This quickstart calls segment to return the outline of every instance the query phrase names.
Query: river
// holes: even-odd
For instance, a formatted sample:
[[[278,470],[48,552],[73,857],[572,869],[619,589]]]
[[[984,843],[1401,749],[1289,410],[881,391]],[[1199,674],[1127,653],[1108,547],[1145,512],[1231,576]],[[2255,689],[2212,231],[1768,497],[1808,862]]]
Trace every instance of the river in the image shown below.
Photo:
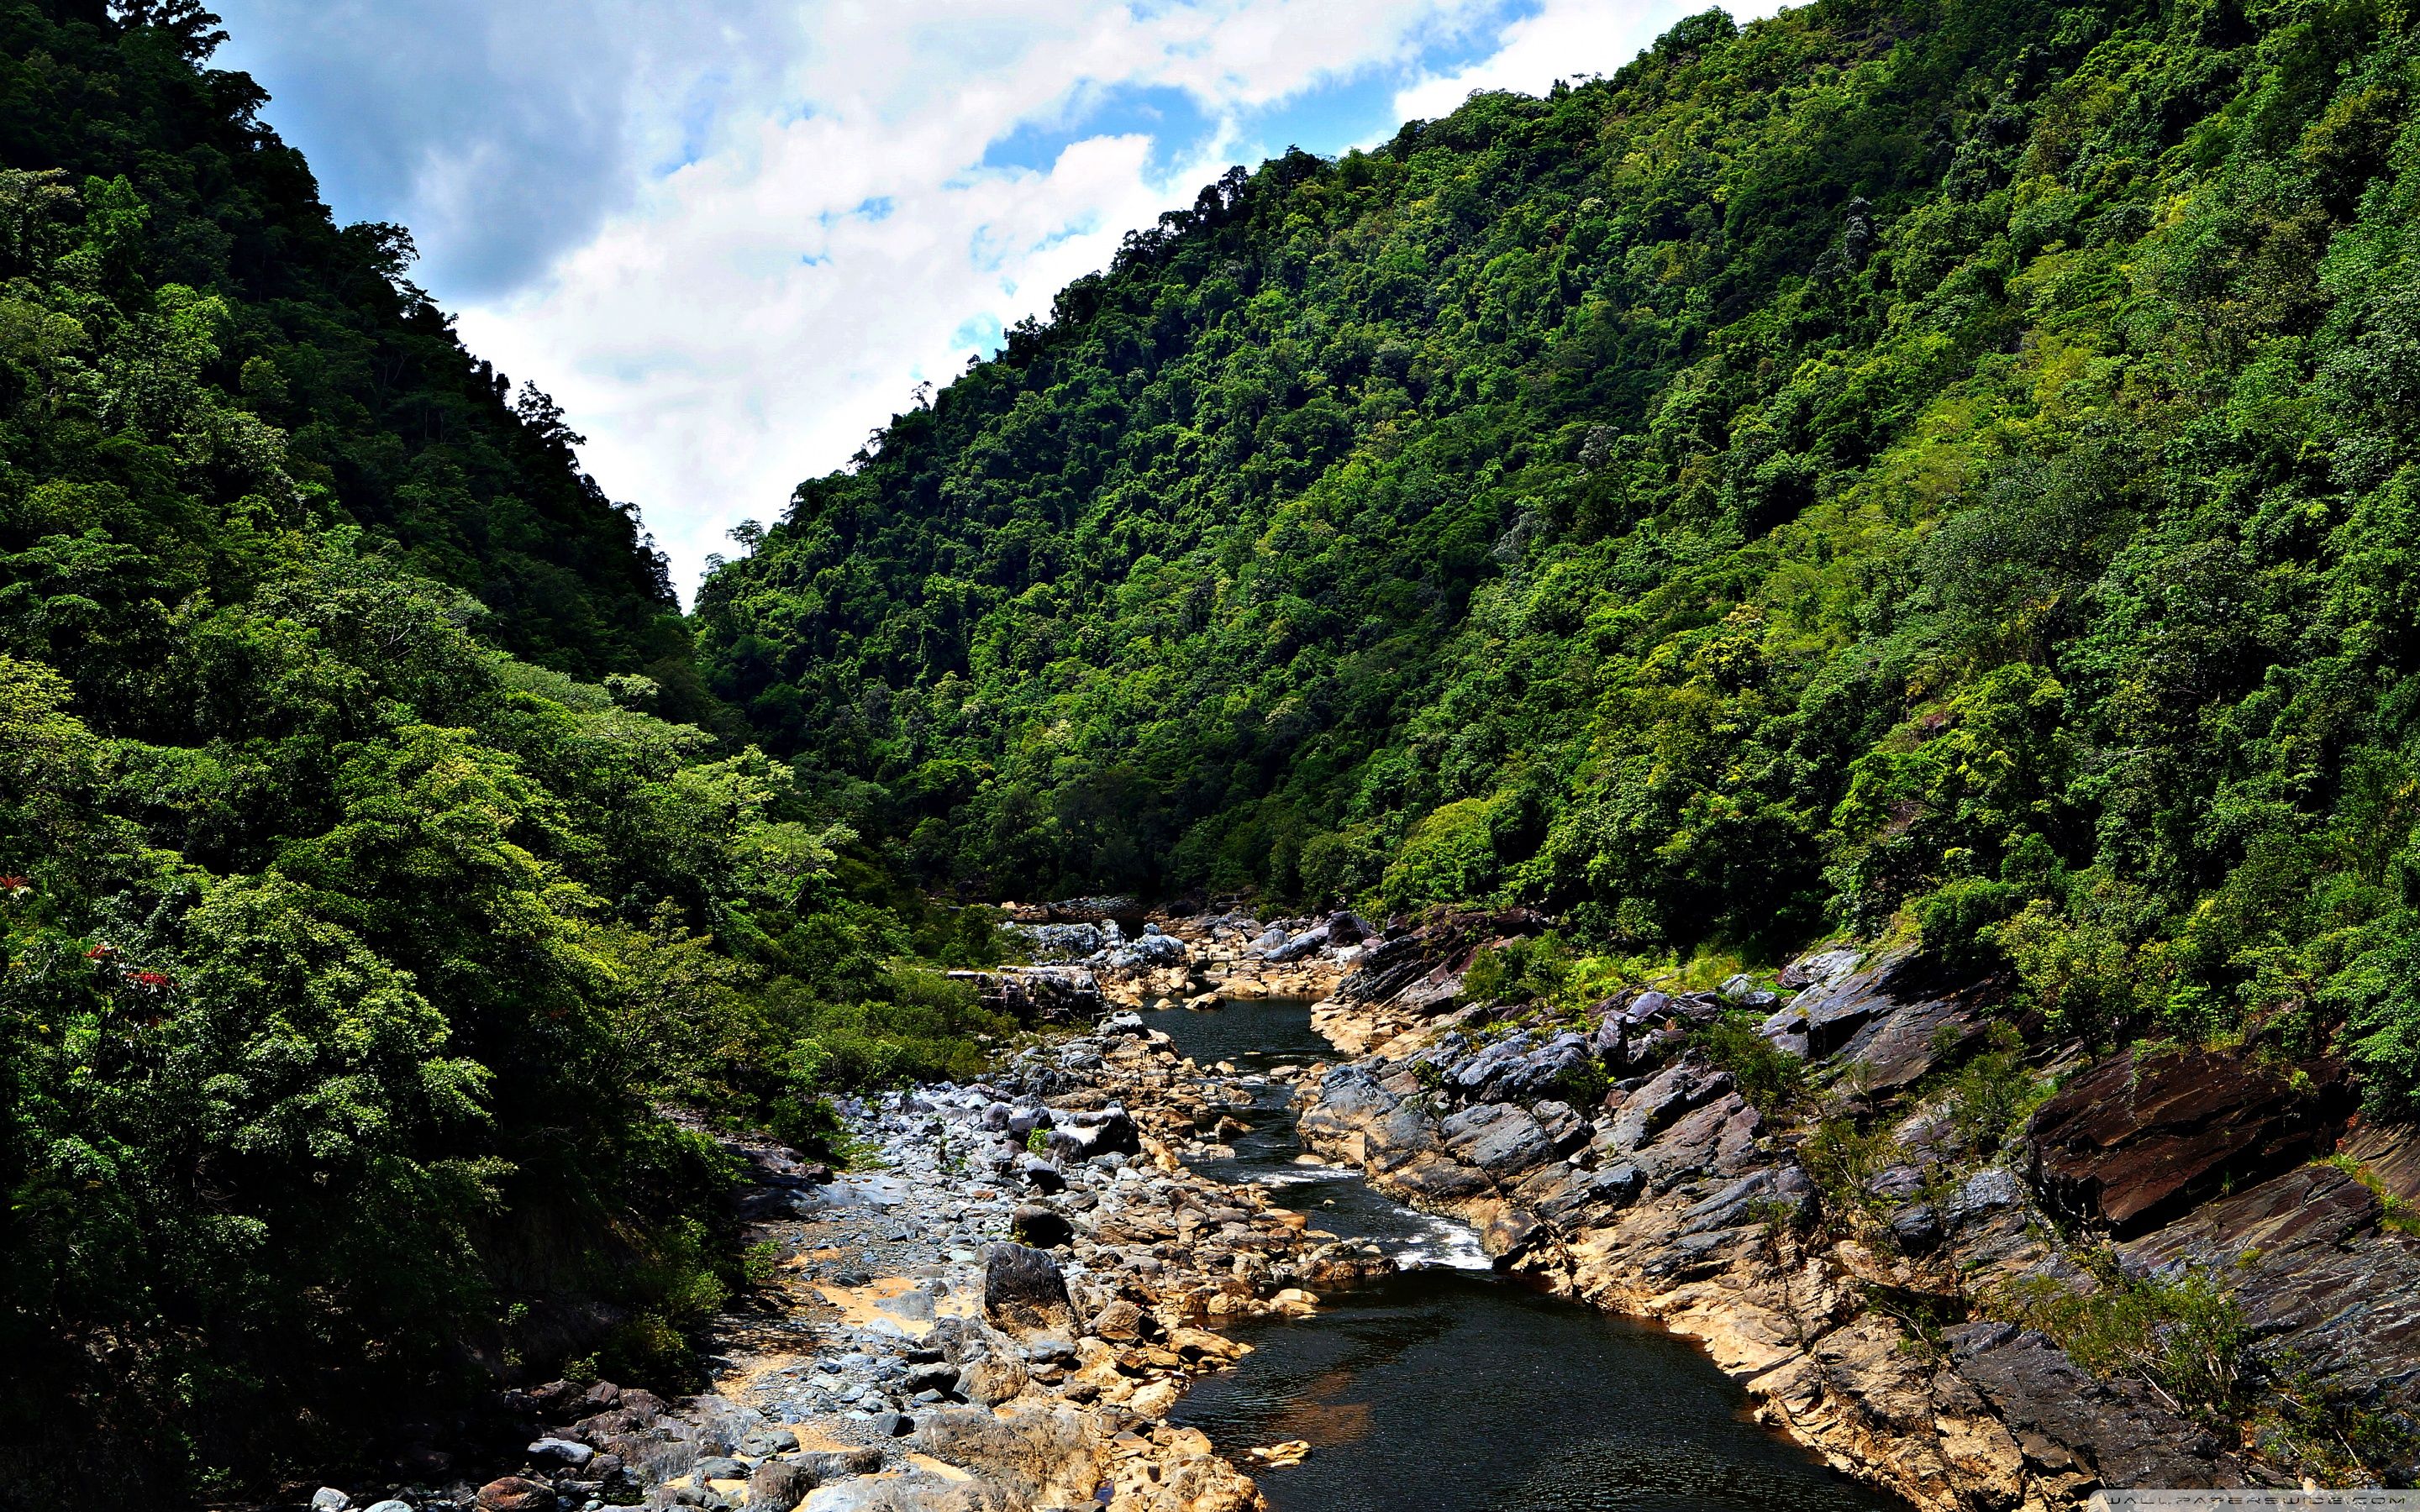
[[[1366,1287],[1330,1293],[1316,1319],[1236,1329],[1255,1350],[1233,1371],[1200,1381],[1171,1419],[1201,1429],[1258,1479],[1274,1512],[1885,1512],[1900,1504],[1847,1480],[1745,1416],[1745,1395],[1683,1339],[1542,1293],[1493,1273],[1467,1228],[1392,1203],[1350,1171],[1314,1162],[1295,1138],[1288,1085],[1260,1086],[1233,1160],[1196,1164],[1202,1174],[1270,1186],[1275,1202],[1311,1214],[1314,1227],[1383,1243],[1404,1270]],[[1215,1011],[1146,1012],[1144,1020],[1204,1067],[1226,1060],[1246,1075],[1336,1055],[1311,1029],[1305,1002],[1235,1001]],[[1246,1448],[1303,1439],[1312,1450],[1300,1465],[1263,1469],[1245,1458]]]

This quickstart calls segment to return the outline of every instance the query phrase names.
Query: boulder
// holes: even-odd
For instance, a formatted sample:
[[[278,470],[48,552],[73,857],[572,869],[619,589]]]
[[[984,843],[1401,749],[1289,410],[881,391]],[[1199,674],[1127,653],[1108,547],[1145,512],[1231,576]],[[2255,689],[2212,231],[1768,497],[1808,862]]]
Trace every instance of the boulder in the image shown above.
[[[1109,1303],[1092,1319],[1091,1331],[1099,1337],[1116,1343],[1134,1343],[1143,1336],[1147,1318],[1139,1306],[1129,1300],[1119,1298]]]
[[[970,1408],[943,1410],[927,1414],[918,1428],[916,1447],[926,1455],[972,1473],[978,1480],[997,1483],[1023,1499],[1058,1505],[1092,1501],[1098,1433],[1083,1417],[1064,1408],[1014,1412],[1004,1416]]]
[[[1535,1035],[1523,1029],[1486,1045],[1448,1075],[1447,1084],[1460,1095],[1483,1097],[1487,1088],[1499,1074],[1527,1056],[1538,1042]]]
[[[2127,1052],[2109,1057],[2079,1074],[2036,1113],[2026,1133],[2034,1183],[2052,1209],[2078,1221],[2105,1224],[2121,1235],[2140,1233],[2216,1193],[2258,1180],[2332,1148],[2336,1129],[2350,1109],[2345,1072],[2335,1061],[2313,1062],[2300,1075],[2239,1056],[2197,1051]]]
[[[1016,1209],[1012,1218],[1011,1238],[1021,1244],[1046,1250],[1071,1245],[1075,1236],[1074,1226],[1065,1216],[1047,1207],[1033,1204],[1022,1204]]]
[[[563,1438],[546,1437],[530,1443],[525,1451],[534,1464],[557,1465],[576,1471],[586,1466],[596,1452],[589,1444]]]
[[[1114,1104],[1100,1110],[1057,1113],[1047,1142],[1051,1151],[1065,1162],[1083,1162],[1104,1154],[1137,1154],[1140,1153],[1140,1130],[1125,1109]]]
[[[553,1489],[545,1483],[517,1475],[509,1475],[495,1479],[479,1488],[474,1502],[481,1512],[555,1512],[557,1502]]]
[[[1374,938],[1380,932],[1367,920],[1349,911],[1340,911],[1330,916],[1324,925],[1329,943],[1340,946],[1349,946]]]
[[[865,1446],[852,1449],[819,1451],[803,1454],[792,1462],[805,1467],[818,1485],[854,1475],[869,1475],[879,1472],[883,1465],[883,1454],[879,1448]]]
[[[985,1251],[984,1304],[985,1315],[1016,1327],[1066,1326],[1072,1311],[1065,1280],[1056,1260],[1047,1252],[1015,1243],[994,1242]]]
[[[993,1350],[970,1360],[959,1369],[954,1387],[955,1394],[970,1402],[989,1408],[1013,1399],[1024,1392],[1031,1379],[1024,1362],[1005,1353]]]
[[[822,1481],[809,1465],[799,1460],[768,1460],[750,1473],[741,1512],[790,1512]]]
[[[1264,959],[1270,964],[1287,964],[1311,955],[1329,943],[1329,933],[1325,925],[1303,931],[1265,952]]]

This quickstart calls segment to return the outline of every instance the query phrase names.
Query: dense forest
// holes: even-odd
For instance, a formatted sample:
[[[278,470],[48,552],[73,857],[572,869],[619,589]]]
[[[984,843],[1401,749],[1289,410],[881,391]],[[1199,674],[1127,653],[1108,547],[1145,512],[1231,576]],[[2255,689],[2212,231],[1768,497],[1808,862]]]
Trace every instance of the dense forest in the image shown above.
[[[987,901],[1087,890],[1249,895],[1262,908],[1525,903],[1558,916],[1559,950],[1633,964],[1714,953],[1765,965],[1833,933],[1916,942],[1960,969],[1998,970],[2059,1035],[2335,1051],[2388,1117],[2420,1097],[2420,44],[2404,11],[2358,0],[1823,0],[1744,28],[1710,10],[1611,75],[1471,101],[1374,149],[1233,170],[1123,251],[738,544],[683,617],[638,517],[580,471],[571,420],[472,355],[410,273],[401,227],[337,224],[194,0],[0,0],[0,1502],[242,1496],[400,1416],[567,1361],[677,1380],[690,1326],[738,1287],[719,1128],[829,1141],[832,1092],[972,1070],[1010,1028],[936,968],[999,958]]]
[[[826,1091],[971,1066],[990,1020],[926,964],[987,954],[986,915],[931,911],[892,883],[700,688],[684,624],[638,521],[579,471],[556,407],[476,363],[403,271],[410,241],[393,226],[334,226],[302,160],[257,121],[258,89],[208,65],[214,22],[191,4],[0,3],[0,1504],[187,1504],[378,1448],[367,1428],[449,1408],[515,1368],[559,1370],[567,1356],[677,1383],[690,1325],[739,1282],[714,1122],[772,1127],[809,1149],[831,1131]]]
[[[709,680],[817,792],[897,839],[930,885],[1000,897],[1104,884],[1404,909],[1477,898],[1544,907],[1589,949],[1644,956],[1715,949],[1766,961],[1834,931],[1905,935],[1964,964],[2011,968],[2055,1026],[2098,1040],[2268,1038],[2351,1056],[2381,1110],[2407,1110],[2420,1078],[2420,147],[2410,18],[2366,0],[2180,0],[2173,4],[1824,0],[1741,29],[1717,11],[1683,23],[1626,68],[1533,98],[1495,94],[1332,162],[1296,153],[1216,183],[869,445],[848,470],[812,481],[706,584],[696,609]]]

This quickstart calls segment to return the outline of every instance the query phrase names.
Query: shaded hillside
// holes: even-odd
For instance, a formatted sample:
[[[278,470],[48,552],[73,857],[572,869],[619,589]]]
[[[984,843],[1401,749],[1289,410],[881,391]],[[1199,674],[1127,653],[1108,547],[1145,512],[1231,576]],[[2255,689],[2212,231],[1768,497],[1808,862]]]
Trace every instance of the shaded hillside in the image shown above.
[[[264,520],[359,523],[371,542],[395,542],[414,571],[470,592],[493,614],[487,632],[516,654],[588,674],[687,656],[666,570],[629,507],[613,504],[575,464],[572,434],[540,392],[520,390],[460,347],[449,318],[403,278],[413,253],[402,227],[334,224],[304,161],[256,117],[267,98],[247,76],[207,69],[217,21],[190,0],[104,6],[98,0],[8,0],[0,14],[0,167],[55,177],[14,183],[0,208],[0,277],[30,282],[10,287],[0,376],[0,550],[22,552],[38,537],[102,528],[119,538],[193,532],[192,496],[252,497]],[[261,488],[272,462],[295,486],[282,498]]]
[[[2406,245],[2420,182],[2411,37],[2400,13],[2363,4],[1825,4],[1737,30],[1717,12],[1684,23],[1620,73],[1533,99],[1494,94],[1333,163],[1295,154],[1218,182],[922,409],[896,418],[854,469],[800,486],[788,517],[711,579],[698,606],[714,686],[942,883],[1019,896],[1085,885],[1255,889],[1280,899],[1530,903],[1621,950],[1730,945],[1767,958],[1834,927],[1916,932],[1942,953],[2006,958],[2064,1028],[2211,1040],[2252,1029],[2354,1052],[2390,1100],[2420,1072],[2419,936],[2407,875],[2415,816],[2412,353],[2420,350],[2420,270]]]
[[[261,96],[245,78],[204,70],[211,23],[189,5],[0,4],[0,1504],[180,1505],[262,1493],[285,1474],[393,1462],[396,1424],[443,1424],[504,1383],[547,1380],[575,1358],[676,1391],[693,1378],[687,1334],[744,1283],[716,1127],[774,1128],[809,1149],[833,1129],[825,1091],[971,1069],[996,1019],[920,959],[963,964],[993,954],[985,916],[928,914],[762,754],[667,717],[704,710],[658,557],[575,467],[559,415],[525,392],[517,409],[400,271],[400,232],[332,226],[301,160],[251,121]]]

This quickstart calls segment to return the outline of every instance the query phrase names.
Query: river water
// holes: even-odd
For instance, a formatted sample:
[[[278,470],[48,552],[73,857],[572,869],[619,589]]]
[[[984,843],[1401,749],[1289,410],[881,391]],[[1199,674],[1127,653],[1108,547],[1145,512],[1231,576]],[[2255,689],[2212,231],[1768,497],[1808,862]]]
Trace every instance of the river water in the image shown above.
[[[1274,1512],[1885,1512],[1899,1504],[1854,1485],[1745,1417],[1745,1396],[1686,1342],[1496,1276],[1468,1229],[1384,1199],[1351,1171],[1311,1162],[1295,1136],[1287,1085],[1259,1087],[1233,1160],[1196,1164],[1202,1174],[1270,1186],[1274,1202],[1310,1213],[1313,1227],[1377,1241],[1398,1258],[1402,1273],[1326,1296],[1316,1319],[1244,1325],[1236,1334],[1255,1348],[1233,1371],[1199,1381],[1171,1419],[1201,1429],[1258,1479]],[[1147,1012],[1143,1019],[1205,1068],[1224,1059],[1248,1075],[1335,1055],[1311,1028],[1305,1002],[1236,1001],[1216,1011]],[[1301,1465],[1263,1469],[1245,1458],[1245,1448],[1294,1440],[1312,1444]]]

